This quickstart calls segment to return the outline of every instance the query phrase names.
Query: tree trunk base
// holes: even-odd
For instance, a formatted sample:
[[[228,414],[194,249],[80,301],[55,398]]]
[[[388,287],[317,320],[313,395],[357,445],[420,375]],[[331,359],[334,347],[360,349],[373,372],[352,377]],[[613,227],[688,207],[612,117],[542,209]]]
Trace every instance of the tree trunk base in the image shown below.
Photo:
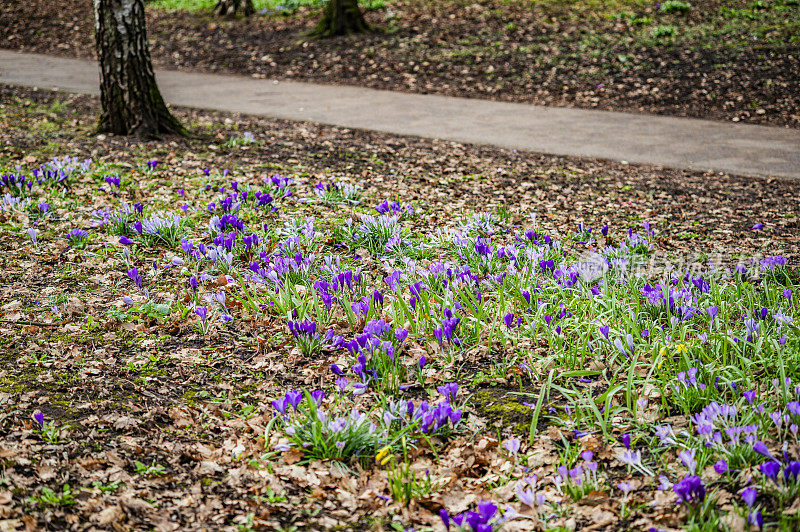
[[[97,128],[97,133],[110,133],[118,135],[135,136],[144,139],[156,139],[165,134],[170,135],[188,136],[188,132],[178,121],[178,120],[167,111],[156,116],[146,118],[130,126],[121,123],[117,120],[112,119],[109,114],[103,113],[100,118]]]
[[[323,38],[353,34],[360,33],[370,33],[372,29],[365,20],[356,0],[329,0],[322,17],[316,27],[306,35],[311,38]]]
[[[233,17],[240,13],[245,16],[252,16],[255,12],[252,0],[219,0],[214,8],[214,15],[222,17]]]

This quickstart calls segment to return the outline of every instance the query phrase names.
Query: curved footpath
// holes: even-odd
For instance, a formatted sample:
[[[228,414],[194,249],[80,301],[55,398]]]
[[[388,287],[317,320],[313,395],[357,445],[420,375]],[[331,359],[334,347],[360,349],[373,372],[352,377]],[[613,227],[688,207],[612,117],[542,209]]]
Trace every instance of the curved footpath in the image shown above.
[[[721,171],[740,175],[800,178],[800,130],[651,115],[549,107],[461,98],[391,92],[355,87],[254,79],[245,77],[157,70],[158,83],[167,102],[174,105],[321,123],[352,128],[442,139],[560,155],[587,157],[642,163],[684,169]],[[0,50],[0,83],[92,94],[99,94],[98,70],[95,62]]]

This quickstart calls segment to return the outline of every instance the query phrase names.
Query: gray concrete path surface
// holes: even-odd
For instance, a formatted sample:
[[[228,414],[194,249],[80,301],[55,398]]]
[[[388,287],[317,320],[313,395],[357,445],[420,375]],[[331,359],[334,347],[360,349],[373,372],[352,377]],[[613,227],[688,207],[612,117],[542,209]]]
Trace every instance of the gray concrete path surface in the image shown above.
[[[254,79],[245,77],[157,70],[158,83],[167,102],[175,105],[321,123],[390,133],[443,139],[544,153],[616,160],[686,169],[722,171],[740,175],[800,178],[800,130],[640,114],[549,107],[442,96],[410,94],[355,87]],[[99,77],[96,63],[90,61],[0,50],[0,83],[92,94],[99,93]]]

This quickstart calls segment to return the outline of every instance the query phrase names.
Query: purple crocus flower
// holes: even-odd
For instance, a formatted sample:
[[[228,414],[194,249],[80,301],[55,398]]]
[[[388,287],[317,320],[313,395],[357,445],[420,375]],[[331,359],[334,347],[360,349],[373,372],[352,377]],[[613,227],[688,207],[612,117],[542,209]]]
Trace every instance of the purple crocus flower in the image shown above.
[[[763,529],[763,517],[762,513],[760,510],[752,512],[748,515],[748,520],[749,524],[756,525],[759,529]]]
[[[292,407],[297,410],[299,404],[302,399],[303,395],[300,391],[295,390],[286,392],[285,398]]]
[[[134,281],[137,286],[137,288],[141,289],[143,285],[143,280],[140,274],[139,275],[138,269],[134,267],[128,270],[127,271],[128,276]]]
[[[207,307],[203,306],[204,307],[198,307],[195,309],[195,313],[200,317],[202,323],[205,324],[207,317],[208,311]]]
[[[794,482],[800,474],[800,461],[790,461],[784,468],[784,479],[788,482]],[[785,454],[785,455],[788,460],[788,455]]]
[[[273,400],[271,403],[276,410],[282,415],[285,416],[287,412],[287,409],[289,405],[287,397],[282,398],[284,399],[278,400]]]
[[[404,328],[399,328],[395,330],[395,336],[397,339],[401,344],[405,341],[408,336],[409,332]]]
[[[695,472],[697,465],[695,457],[695,449],[687,449],[689,450],[684,450],[679,453],[678,456],[681,461],[691,474]]]
[[[39,425],[40,429],[44,427],[44,413],[40,411],[38,411],[32,415],[35,422]]]
[[[426,363],[426,358],[423,354],[419,359],[418,364],[420,369],[422,369],[425,367]]]
[[[453,382],[437,387],[437,391],[445,397],[449,401],[454,401],[457,395],[459,387],[456,382]]]
[[[684,479],[673,485],[672,489],[678,497],[679,502],[684,503],[693,503],[702,502],[705,497],[706,491],[701,479],[695,475],[687,475]]]
[[[753,444],[753,450],[757,453],[763,456],[774,460],[774,458],[769,451],[766,445],[762,441],[758,440]]]
[[[721,475],[726,473],[729,469],[727,462],[723,459],[719,459],[714,465],[714,469],[717,473]]]
[[[29,228],[25,231],[29,237],[34,245],[34,247],[37,243],[37,238],[38,230],[34,228]]]
[[[621,354],[629,358],[630,356],[626,350],[624,345],[621,339],[616,337],[613,343],[614,345]]]
[[[441,519],[445,527],[449,532],[450,529],[450,522],[451,520],[449,514],[446,509],[442,508],[439,513]]]
[[[321,406],[325,396],[324,391],[320,390],[315,390],[317,391],[312,392],[311,396],[315,403],[319,406]]]
[[[503,446],[506,450],[515,455],[517,454],[520,448],[520,440],[517,438],[512,438],[504,442]]]
[[[441,347],[443,344],[443,338],[444,332],[441,327],[438,327],[434,329],[434,335]]]
[[[770,479],[775,480],[777,476],[780,469],[780,463],[776,461],[772,461],[761,464],[760,469],[763,474]]]
[[[741,494],[742,498],[750,509],[753,505],[757,496],[757,491],[755,487],[748,487],[743,490]]]

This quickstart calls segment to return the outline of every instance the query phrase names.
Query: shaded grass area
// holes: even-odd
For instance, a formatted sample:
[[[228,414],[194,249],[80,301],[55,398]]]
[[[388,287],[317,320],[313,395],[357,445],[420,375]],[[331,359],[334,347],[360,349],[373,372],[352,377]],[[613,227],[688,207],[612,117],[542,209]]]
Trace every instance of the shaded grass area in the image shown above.
[[[586,0],[503,0],[497,4],[466,1],[438,0],[412,2],[389,2],[388,8],[405,10],[410,9],[441,11],[483,5],[491,8],[491,15],[508,20],[503,29],[511,33],[524,29],[514,20],[515,16],[528,10],[544,23],[562,22],[584,26],[580,40],[581,46],[587,53],[596,53],[599,49],[624,38],[633,46],[694,46],[717,48],[723,43],[729,47],[746,49],[766,44],[777,45],[800,42],[800,7],[797,0],[736,0],[732,2],[667,0],[658,4],[644,0],[614,0],[608,1]],[[299,8],[319,9],[325,2],[320,0],[254,0],[254,7],[265,15],[289,16]],[[216,4],[215,0],[149,0],[148,4],[151,8],[168,11],[210,12]],[[388,6],[382,1],[369,0],[361,5],[367,10],[379,10]],[[629,30],[620,34],[619,24],[627,26]],[[596,21],[596,25],[588,25],[588,21]]]
[[[369,23],[386,31],[357,37],[304,41],[298,38],[319,20],[320,6],[258,3],[267,12],[247,19],[215,19],[210,12],[211,2],[192,4],[171,3],[150,4],[148,28],[154,60],[159,67],[242,74],[263,78],[351,84],[383,89],[442,94],[551,105],[646,112],[797,127],[800,122],[800,66],[797,60],[800,30],[800,6],[793,0],[704,0],[655,3],[623,0],[603,2],[545,0],[534,2],[508,1],[396,0],[384,6],[377,2],[366,16]],[[91,11],[85,2],[66,0],[71,5],[57,11],[45,1],[13,2],[0,15],[0,24],[7,26],[8,46],[33,51],[92,57]]]

